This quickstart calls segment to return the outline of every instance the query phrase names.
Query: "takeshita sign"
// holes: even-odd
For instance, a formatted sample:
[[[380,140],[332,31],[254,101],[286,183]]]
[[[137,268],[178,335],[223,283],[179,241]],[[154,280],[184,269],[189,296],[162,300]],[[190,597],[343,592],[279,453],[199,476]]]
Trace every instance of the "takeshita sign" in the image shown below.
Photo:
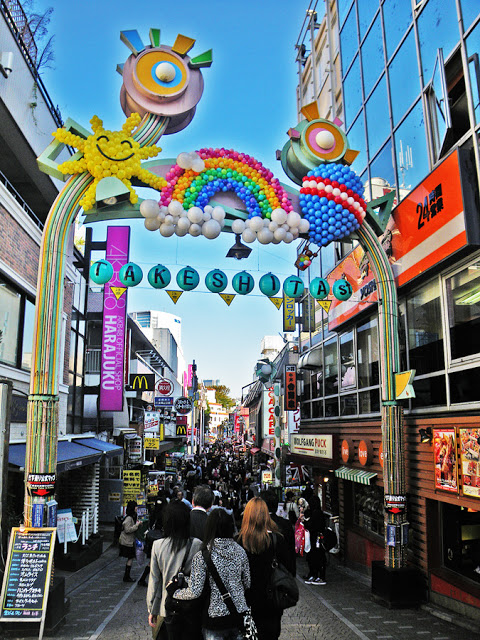
[[[403,286],[468,244],[479,244],[479,229],[473,215],[467,215],[469,195],[466,191],[468,170],[465,157],[459,149],[451,154],[418,186],[395,208],[381,240],[383,247],[389,257],[398,287]],[[333,330],[373,303],[378,301],[376,282],[362,246],[357,246],[328,276],[328,281],[346,278],[353,287],[353,296],[344,302],[333,298],[329,316],[329,329]]]

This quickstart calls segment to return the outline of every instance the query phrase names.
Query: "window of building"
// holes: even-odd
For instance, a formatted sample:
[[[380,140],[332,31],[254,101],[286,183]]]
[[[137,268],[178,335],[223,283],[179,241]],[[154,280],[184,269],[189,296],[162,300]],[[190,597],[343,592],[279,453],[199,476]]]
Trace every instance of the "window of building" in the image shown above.
[[[33,339],[35,316],[35,305],[27,299],[25,300],[24,315],[24,324],[22,350],[22,361],[21,365],[23,369],[31,370],[32,359]]]
[[[479,58],[480,50],[480,22],[466,39],[466,45],[468,60],[469,74],[472,92],[475,117],[475,124],[480,123],[480,62]]]
[[[385,0],[382,7],[385,31],[385,35],[388,59],[391,57],[401,40],[412,21],[411,3],[404,0]],[[414,59],[416,62],[416,53]]]
[[[336,337],[327,341],[324,346],[324,369],[325,379],[324,383],[325,387],[325,395],[327,396],[338,393],[338,363],[337,342]]]
[[[340,396],[340,416],[358,415],[357,398],[357,394],[349,394]]]
[[[340,336],[341,378],[341,390],[351,388],[356,386],[356,375],[354,350],[353,331],[346,332]]]
[[[443,46],[443,52],[446,60],[449,56],[459,39],[458,24],[455,0],[428,0],[422,9],[417,22],[418,28],[420,51],[423,73],[424,87],[428,84],[432,78],[437,56],[437,48],[439,41]]]
[[[443,332],[439,282],[436,280],[425,285],[421,289],[410,295],[407,302],[408,343],[410,368],[415,369],[418,376],[419,375],[444,369]]]
[[[343,22],[348,12],[348,10],[353,0],[338,0],[337,3],[337,9],[339,16],[339,20],[340,24]]]
[[[362,392],[359,393],[359,414],[365,414],[378,413],[380,410],[380,401],[379,388],[374,389]]]
[[[342,66],[343,74],[344,76],[348,69],[358,48],[358,40],[357,23],[356,8],[354,3],[350,11],[340,34]]]
[[[390,134],[390,123],[389,119],[386,80],[384,75],[366,103],[366,114],[369,154],[372,158],[383,145]]]
[[[367,199],[375,199],[383,196],[388,192],[396,189],[395,178],[395,174],[393,160],[393,152],[391,140],[390,139],[373,161],[371,165],[370,194],[372,196]]]
[[[20,317],[22,302],[21,294],[7,284],[6,282],[0,281],[0,360],[8,364],[15,366],[17,365],[18,339],[19,333]]]
[[[379,6],[378,0],[357,0],[359,19],[360,40],[362,39],[367,31],[377,10]]]
[[[358,388],[370,387],[379,384],[379,356],[378,333],[377,318],[372,319],[357,328],[357,352]]]
[[[362,67],[364,90],[365,96],[369,95],[379,77],[384,69],[384,62],[383,41],[381,28],[380,17],[378,16],[372,26],[361,47]]]
[[[414,382],[415,397],[411,401],[411,406],[413,410],[429,407],[440,406],[446,406],[447,402],[446,387],[446,383],[445,374],[435,376],[431,376],[420,378],[416,376]]]
[[[480,368],[471,368],[450,372],[449,376],[450,392],[450,404],[480,402],[480,392],[478,386],[478,381],[480,374]]]
[[[443,547],[442,552],[444,566],[475,581],[480,583],[480,511],[475,511],[462,507],[445,503],[440,503],[443,534],[441,538]]]
[[[418,74],[413,72],[417,64],[414,31],[412,30],[407,37],[391,62],[389,66],[389,77],[393,119],[395,127],[399,123],[411,106],[419,96],[420,92],[420,84],[418,80]]]
[[[359,57],[357,56],[344,81],[344,90],[345,94],[348,98],[345,103],[345,114],[346,126],[349,126],[353,122],[361,107],[362,103],[362,93]],[[351,143],[349,138],[349,143]]]
[[[422,103],[420,99],[403,122],[398,128],[394,135],[395,140],[397,167],[400,200],[406,197],[411,190],[423,180],[429,169]]]
[[[452,360],[480,354],[480,261],[476,261],[445,280],[447,300],[449,335],[450,343],[450,356]]]
[[[364,112],[362,110],[348,132],[347,137],[351,148],[360,152],[351,166],[351,167],[359,176],[363,171],[367,162],[366,147],[367,147],[365,133],[365,123]]]
[[[357,483],[351,483],[353,496],[353,523],[359,527],[376,534],[384,536],[384,493],[382,487],[374,485],[364,485]]]
[[[463,21],[464,31],[466,32],[475,20],[479,16],[480,12],[480,7],[477,3],[470,0],[460,0]]]

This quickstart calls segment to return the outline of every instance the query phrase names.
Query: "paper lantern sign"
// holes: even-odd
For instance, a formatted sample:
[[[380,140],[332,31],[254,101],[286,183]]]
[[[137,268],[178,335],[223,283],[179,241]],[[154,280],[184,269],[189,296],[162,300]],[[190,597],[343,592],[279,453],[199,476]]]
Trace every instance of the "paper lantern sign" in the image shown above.
[[[171,278],[171,272],[164,266],[159,264],[150,269],[147,277],[149,284],[153,287],[157,289],[162,289],[169,285]]]
[[[330,291],[330,286],[327,280],[317,277],[311,281],[309,289],[312,296],[314,298],[317,300],[323,300],[329,295]]]
[[[348,281],[344,279],[336,280],[332,287],[333,294],[338,300],[343,301],[348,300],[351,296],[353,292],[353,289],[351,285]]]
[[[129,262],[121,267],[119,274],[119,279],[122,284],[127,287],[131,287],[136,286],[142,281],[143,275],[142,269],[136,264],[132,262]]]
[[[286,296],[292,298],[298,298],[302,296],[304,291],[304,284],[302,280],[297,276],[290,276],[286,278],[283,284],[283,290]]]
[[[280,288],[280,282],[277,276],[271,273],[269,273],[262,276],[259,282],[259,287],[261,291],[264,295],[268,297],[272,297],[276,295]]]
[[[241,271],[243,272],[238,273],[233,277],[232,284],[233,289],[240,295],[246,295],[250,293],[253,289],[255,283],[253,278],[250,274],[245,271]]]
[[[199,282],[199,275],[197,271],[191,267],[187,266],[179,271],[176,278],[177,283],[180,288],[186,291],[189,291],[194,289],[198,286]]]
[[[207,274],[205,278],[205,283],[207,288],[213,293],[219,293],[223,292],[226,287],[228,283],[228,279],[225,273],[218,269],[214,269]]]
[[[111,263],[105,260],[99,260],[92,264],[90,268],[90,278],[94,283],[99,284],[105,284],[112,278],[114,271],[113,267]]]

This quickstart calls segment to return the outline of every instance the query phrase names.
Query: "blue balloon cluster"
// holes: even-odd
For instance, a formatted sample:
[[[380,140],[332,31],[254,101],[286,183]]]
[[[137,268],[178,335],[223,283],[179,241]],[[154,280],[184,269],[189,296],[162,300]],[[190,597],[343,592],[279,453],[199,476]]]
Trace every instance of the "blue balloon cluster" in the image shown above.
[[[204,185],[198,194],[195,205],[203,209],[207,205],[216,193],[221,191],[226,192],[233,191],[244,203],[250,218],[256,216],[262,216],[262,212],[252,189],[245,185],[245,184],[234,179],[227,178],[225,179],[216,179]]]
[[[299,200],[303,216],[310,222],[309,239],[318,246],[326,246],[331,242],[349,235],[360,226],[356,217],[348,208],[346,201],[338,202],[323,196],[301,193]],[[317,177],[328,178],[331,182],[336,181],[344,190],[349,189],[363,197],[364,190],[361,180],[349,167],[335,163],[320,165],[308,173],[306,177]]]

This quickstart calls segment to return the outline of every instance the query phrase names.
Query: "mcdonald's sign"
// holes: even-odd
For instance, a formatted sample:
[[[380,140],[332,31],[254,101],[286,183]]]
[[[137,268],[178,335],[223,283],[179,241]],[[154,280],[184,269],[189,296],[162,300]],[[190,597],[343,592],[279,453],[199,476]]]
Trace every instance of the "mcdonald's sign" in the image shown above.
[[[130,380],[129,390],[136,391],[155,391],[155,374],[130,374],[129,382]]]
[[[187,425],[185,424],[177,424],[176,427],[176,436],[187,436]]]

